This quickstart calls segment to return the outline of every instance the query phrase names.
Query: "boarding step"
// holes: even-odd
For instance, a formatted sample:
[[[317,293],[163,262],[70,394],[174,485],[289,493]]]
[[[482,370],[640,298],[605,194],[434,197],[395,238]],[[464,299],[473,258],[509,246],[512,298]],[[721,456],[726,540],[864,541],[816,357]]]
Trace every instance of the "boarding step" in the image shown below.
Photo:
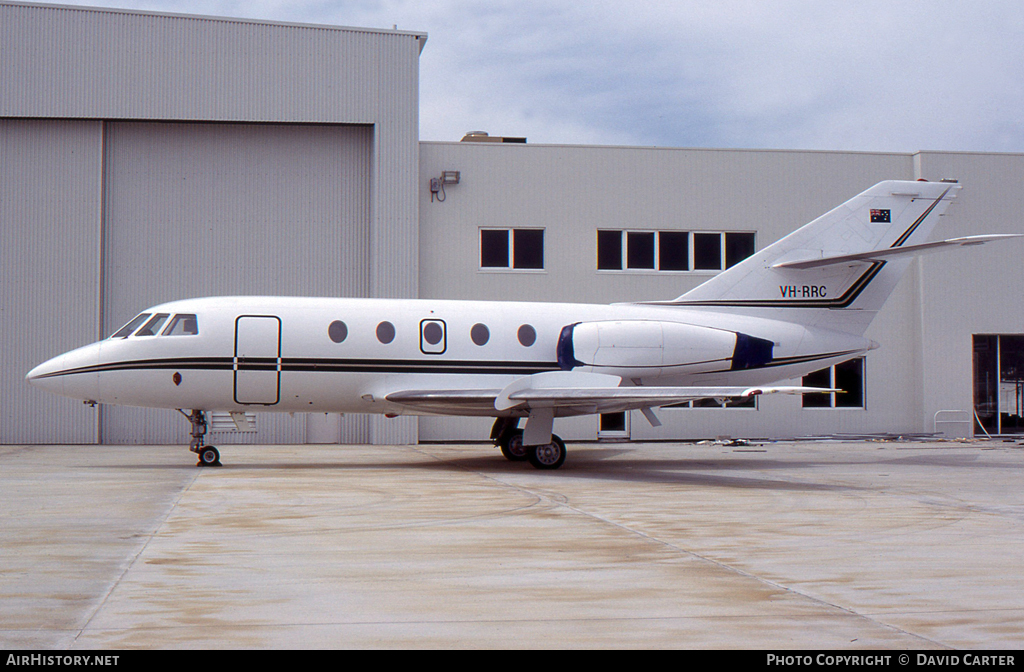
[[[210,412],[210,432],[257,432],[255,413],[231,412]]]

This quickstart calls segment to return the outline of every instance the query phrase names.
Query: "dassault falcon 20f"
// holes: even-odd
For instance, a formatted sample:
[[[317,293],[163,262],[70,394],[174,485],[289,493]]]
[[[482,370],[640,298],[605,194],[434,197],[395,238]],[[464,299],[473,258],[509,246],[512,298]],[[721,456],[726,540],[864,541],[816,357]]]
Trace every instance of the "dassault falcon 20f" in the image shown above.
[[[30,383],[54,393],[94,403],[178,409],[192,422],[192,448],[202,465],[219,465],[219,451],[204,442],[207,412],[231,412],[238,422],[246,411],[467,415],[495,417],[491,438],[509,460],[529,460],[537,469],[558,469],[566,457],[565,443],[551,431],[557,417],[639,410],[657,427],[656,407],[697,399],[734,399],[774,393],[803,394],[827,390],[781,384],[878,347],[863,334],[916,254],[1010,237],[1002,234],[924,242],[961,187],[954,182],[884,181],[673,300],[607,305],[516,302],[270,297],[218,297],[175,301],[148,308],[105,340],[57,356],[27,373]]]

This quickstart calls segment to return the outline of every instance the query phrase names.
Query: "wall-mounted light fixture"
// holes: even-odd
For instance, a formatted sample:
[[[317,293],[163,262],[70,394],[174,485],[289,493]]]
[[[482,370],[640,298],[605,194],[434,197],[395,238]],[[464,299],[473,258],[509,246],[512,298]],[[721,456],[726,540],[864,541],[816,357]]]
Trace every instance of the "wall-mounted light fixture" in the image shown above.
[[[446,198],[445,189],[445,185],[452,185],[459,184],[461,175],[460,171],[444,170],[439,178],[430,178],[431,202],[437,201],[442,203]]]

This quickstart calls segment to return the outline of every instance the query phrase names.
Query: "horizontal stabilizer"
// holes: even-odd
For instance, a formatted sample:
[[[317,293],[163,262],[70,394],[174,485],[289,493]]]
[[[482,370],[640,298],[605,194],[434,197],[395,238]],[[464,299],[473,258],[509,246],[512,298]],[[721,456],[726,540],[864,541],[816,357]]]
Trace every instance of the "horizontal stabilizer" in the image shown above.
[[[787,309],[786,319],[803,325],[862,335],[899,282],[914,255],[928,251],[995,240],[988,236],[929,243],[929,236],[959,192],[961,185],[949,182],[883,181],[725,270],[666,304],[692,308],[720,310],[760,317],[778,317],[777,309]]]
[[[900,247],[884,248],[860,253],[813,258],[803,260],[789,261],[773,264],[771,268],[800,269],[810,269],[856,262],[869,261],[883,261],[896,257],[918,255],[941,251],[947,247],[980,245],[992,241],[1020,237],[1024,234],[988,234],[954,238],[941,241]]]

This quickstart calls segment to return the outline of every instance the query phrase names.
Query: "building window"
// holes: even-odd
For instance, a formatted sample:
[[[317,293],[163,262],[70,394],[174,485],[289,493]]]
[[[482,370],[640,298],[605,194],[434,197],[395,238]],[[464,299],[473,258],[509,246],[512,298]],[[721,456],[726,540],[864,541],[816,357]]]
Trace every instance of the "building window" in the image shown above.
[[[732,266],[753,254],[755,247],[755,234],[751,232],[706,232],[597,230],[597,270],[643,270],[676,271],[704,270],[719,271]]]
[[[626,267],[630,269],[654,269],[656,261],[655,248],[655,232],[636,232],[628,231],[626,235]]]
[[[598,439],[628,439],[630,435],[629,424],[629,412],[617,412],[600,414],[599,418],[597,436]]]
[[[730,399],[721,401],[716,399],[701,399],[692,401],[682,402],[665,406],[664,408],[715,408],[738,409],[757,409],[757,396],[753,396],[743,399]]]
[[[694,270],[722,270],[722,234],[718,233],[693,233],[694,243]]]
[[[860,357],[823,369],[809,373],[802,378],[802,385],[810,387],[824,387],[842,390],[838,393],[810,394],[803,395],[803,408],[857,408],[861,409],[865,408],[864,389],[864,358]]]
[[[600,270],[622,270],[622,231],[597,230],[597,268]]]
[[[730,268],[747,258],[753,255],[755,251],[755,234],[751,232],[727,232],[724,234],[725,244],[725,256],[726,268]]]
[[[544,229],[480,229],[480,267],[486,269],[505,269],[540,270],[544,268]]]
[[[661,231],[658,236],[659,270],[680,271],[686,271],[690,269],[689,258],[689,232],[673,231]]]
[[[1018,435],[1024,434],[1024,334],[973,334],[975,433]]]

